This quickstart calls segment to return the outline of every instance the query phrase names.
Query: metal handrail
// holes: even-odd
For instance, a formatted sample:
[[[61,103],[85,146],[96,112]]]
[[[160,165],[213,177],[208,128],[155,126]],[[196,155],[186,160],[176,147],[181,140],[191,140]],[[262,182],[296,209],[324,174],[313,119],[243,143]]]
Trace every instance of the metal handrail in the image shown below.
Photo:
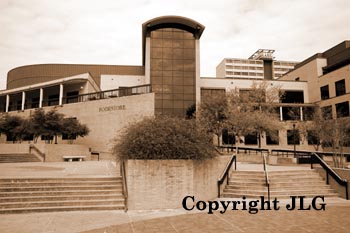
[[[220,188],[223,183],[226,177],[227,182],[226,184],[230,183],[229,182],[229,172],[232,166],[233,162],[235,163],[234,168],[236,171],[237,167],[236,160],[236,156],[237,155],[233,154],[230,159],[225,168],[222,174],[219,178],[217,182],[218,188],[218,198],[220,198],[221,193]]]
[[[268,194],[268,199],[270,202],[270,182],[268,174],[268,171],[266,163],[266,156],[267,155],[263,154],[263,163],[265,178],[265,184],[267,188]]]
[[[222,150],[227,149],[227,152],[229,152],[231,148],[231,152],[232,151],[237,149],[238,154],[240,150],[244,150],[246,154],[246,151],[249,151],[250,154],[250,151],[255,151],[256,153],[258,152],[262,153],[263,152],[269,153],[269,150],[268,149],[260,148],[248,147],[244,147],[232,146],[227,145],[223,146],[220,146],[220,147]]]
[[[31,151],[33,148],[36,152],[37,151],[38,154],[43,158],[43,162],[45,162],[46,158],[46,154],[45,153],[40,151],[35,145],[31,144],[29,146],[29,152],[31,155]]]
[[[122,177],[123,187],[123,191],[125,208],[125,212],[127,212],[128,208],[128,192],[126,176],[125,165],[124,159],[122,162],[121,160],[120,171]]]
[[[326,183],[329,184],[329,174],[331,175],[338,184],[345,187],[346,197],[347,200],[349,200],[348,189],[348,180],[342,178],[320,157],[319,156],[319,155],[315,153],[311,153],[311,157],[310,161],[311,169],[313,169],[313,163],[315,162],[319,163],[326,172]]]
[[[295,152],[298,154],[310,155],[310,153],[316,153],[320,155],[330,156],[333,155],[333,152],[326,152],[316,151],[300,150],[296,150]],[[294,155],[294,151],[295,150],[289,149],[272,149],[271,152],[272,156],[275,153],[277,153],[277,157],[281,151],[283,157],[283,153],[287,153],[287,157],[289,153],[293,155]],[[350,153],[344,153],[345,156],[350,156]]]

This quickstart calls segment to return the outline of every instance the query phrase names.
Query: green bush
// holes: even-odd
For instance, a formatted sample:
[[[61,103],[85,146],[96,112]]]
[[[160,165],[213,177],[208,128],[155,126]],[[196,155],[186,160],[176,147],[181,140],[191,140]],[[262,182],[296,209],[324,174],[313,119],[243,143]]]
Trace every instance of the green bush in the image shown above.
[[[190,120],[161,116],[153,118],[146,118],[134,124],[128,126],[118,139],[117,139],[113,149],[119,159],[196,159],[200,160],[215,157],[214,148],[212,142],[212,136],[208,134],[197,125],[195,120]]]

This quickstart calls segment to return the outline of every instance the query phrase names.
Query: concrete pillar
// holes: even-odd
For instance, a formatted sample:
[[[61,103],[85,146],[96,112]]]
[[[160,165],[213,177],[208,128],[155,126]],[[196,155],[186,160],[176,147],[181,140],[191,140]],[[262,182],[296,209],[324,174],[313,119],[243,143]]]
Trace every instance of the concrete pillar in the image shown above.
[[[6,96],[6,105],[5,112],[8,112],[9,110],[10,97],[8,93]]]
[[[150,37],[146,37],[145,54],[145,83],[143,84],[150,84],[150,58],[151,58],[150,54],[151,46],[150,48],[151,44],[150,41],[151,41]]]
[[[282,106],[280,106],[280,120],[283,121],[283,113]]]
[[[300,120],[303,121],[304,120],[303,117],[303,108],[301,105],[300,110]]]
[[[40,88],[39,101],[39,108],[42,108],[43,102],[43,88]]]
[[[60,86],[59,95],[59,105],[62,105],[63,101],[63,85],[61,82]]]
[[[21,110],[24,111],[25,107],[25,101],[26,95],[24,90],[22,93],[22,101]]]

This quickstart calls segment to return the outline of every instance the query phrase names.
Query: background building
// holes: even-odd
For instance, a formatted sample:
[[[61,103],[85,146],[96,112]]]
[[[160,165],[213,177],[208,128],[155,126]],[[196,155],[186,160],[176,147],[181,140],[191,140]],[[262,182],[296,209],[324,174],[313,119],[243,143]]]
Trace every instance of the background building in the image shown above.
[[[273,54],[275,50],[267,49],[259,49],[251,56],[247,59],[229,58],[224,58],[219,64],[216,68],[216,77],[221,78],[241,78],[264,79],[270,80],[273,79],[278,79],[284,74],[293,69],[297,62],[288,61],[284,61],[274,60]]]

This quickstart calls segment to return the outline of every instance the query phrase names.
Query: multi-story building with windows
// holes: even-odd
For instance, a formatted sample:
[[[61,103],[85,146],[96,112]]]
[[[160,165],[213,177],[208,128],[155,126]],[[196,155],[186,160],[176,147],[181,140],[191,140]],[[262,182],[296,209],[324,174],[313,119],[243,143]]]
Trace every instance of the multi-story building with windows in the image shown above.
[[[296,65],[295,69],[289,72],[278,80],[307,81],[308,83],[308,90],[310,102],[317,103],[325,114],[329,113],[330,117],[334,119],[350,116],[349,106],[350,100],[350,41],[345,41],[329,49],[322,53],[318,53],[312,56],[300,63]]]
[[[277,79],[281,77],[281,76],[294,68],[297,62],[288,61],[284,61],[274,60],[273,54],[275,50],[267,49],[259,49],[252,55],[248,59],[228,58],[224,58],[219,64],[216,68],[216,77],[223,78],[241,78],[264,79]]]

